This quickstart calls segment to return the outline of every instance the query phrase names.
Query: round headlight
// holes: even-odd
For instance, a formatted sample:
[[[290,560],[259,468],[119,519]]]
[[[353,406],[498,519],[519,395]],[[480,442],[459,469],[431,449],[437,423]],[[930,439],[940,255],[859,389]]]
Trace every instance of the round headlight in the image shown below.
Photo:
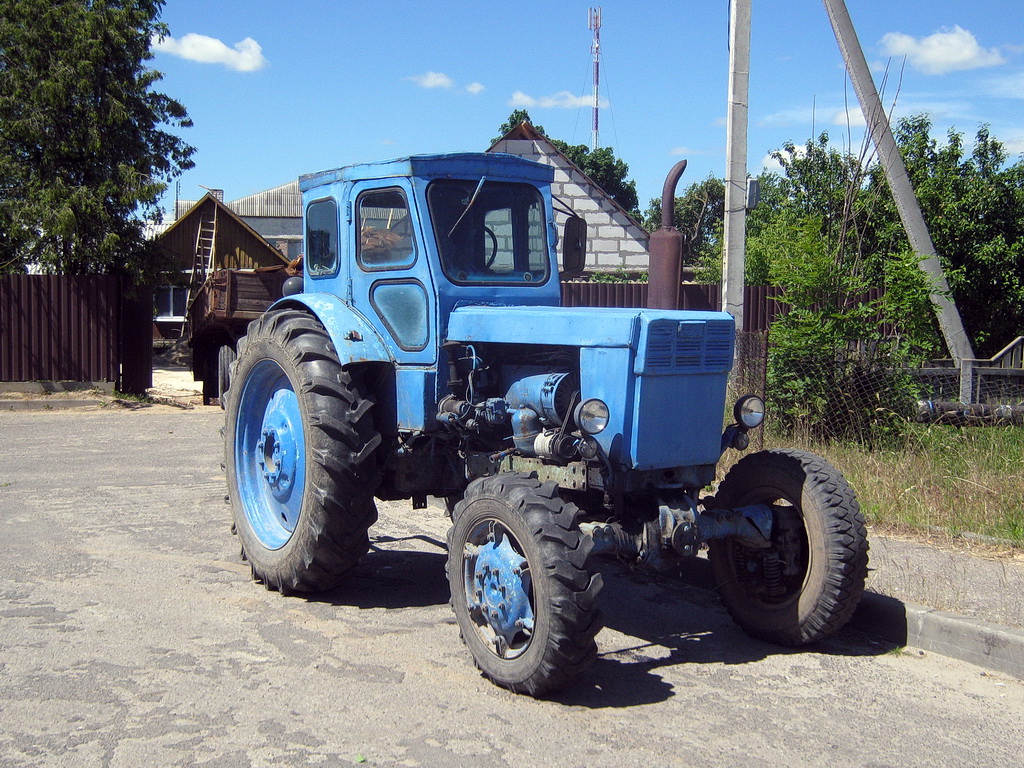
[[[765,413],[765,405],[763,400],[759,397],[755,395],[746,395],[738,399],[734,407],[734,417],[737,423],[745,429],[750,429],[755,428],[761,425],[764,419]]]
[[[593,398],[582,402],[577,407],[575,413],[575,420],[578,426],[585,432],[592,435],[601,433],[607,426],[609,421],[609,410],[607,405],[599,399]]]

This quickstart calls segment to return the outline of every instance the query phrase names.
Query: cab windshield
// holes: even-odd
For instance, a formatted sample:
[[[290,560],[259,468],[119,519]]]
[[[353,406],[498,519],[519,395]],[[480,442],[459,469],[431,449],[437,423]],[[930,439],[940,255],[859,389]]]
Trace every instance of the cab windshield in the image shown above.
[[[536,188],[528,184],[491,181],[485,178],[477,181],[444,179],[433,181],[426,192],[443,271],[450,281],[457,284],[544,284],[548,279],[549,265],[543,199]]]

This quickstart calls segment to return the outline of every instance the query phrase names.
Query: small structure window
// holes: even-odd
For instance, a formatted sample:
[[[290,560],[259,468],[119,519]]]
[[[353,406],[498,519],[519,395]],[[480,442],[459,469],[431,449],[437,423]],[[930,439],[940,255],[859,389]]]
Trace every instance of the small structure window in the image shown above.
[[[306,260],[309,273],[315,275],[330,274],[336,270],[338,262],[338,224],[337,205],[333,199],[326,199],[312,202],[307,209],[306,224],[306,233],[307,249]]]
[[[154,300],[156,308],[155,321],[184,321],[187,310],[188,287],[184,286],[165,285],[156,287],[154,294]]]
[[[406,197],[400,189],[391,188],[363,193],[357,201],[359,241],[357,251],[358,262],[363,269],[372,270],[403,268],[411,266],[415,260],[415,249],[412,222]]]

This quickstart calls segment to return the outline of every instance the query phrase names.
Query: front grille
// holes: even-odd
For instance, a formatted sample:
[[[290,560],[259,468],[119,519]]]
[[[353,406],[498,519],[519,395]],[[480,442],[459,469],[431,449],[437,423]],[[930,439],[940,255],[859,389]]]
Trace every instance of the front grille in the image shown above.
[[[724,372],[731,368],[733,353],[733,325],[728,321],[682,321],[664,319],[650,321],[645,342],[642,346],[642,373],[655,374]]]

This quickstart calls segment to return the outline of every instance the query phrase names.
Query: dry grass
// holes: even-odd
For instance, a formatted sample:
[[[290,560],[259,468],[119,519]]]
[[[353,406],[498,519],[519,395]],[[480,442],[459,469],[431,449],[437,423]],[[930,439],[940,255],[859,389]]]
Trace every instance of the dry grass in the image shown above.
[[[1024,427],[968,428],[914,425],[899,447],[870,450],[852,443],[824,443],[766,434],[763,439],[764,447],[797,447],[822,455],[841,471],[856,491],[869,524],[892,530],[931,535],[990,537],[1019,547],[1024,546]],[[730,461],[740,458],[732,451]]]

